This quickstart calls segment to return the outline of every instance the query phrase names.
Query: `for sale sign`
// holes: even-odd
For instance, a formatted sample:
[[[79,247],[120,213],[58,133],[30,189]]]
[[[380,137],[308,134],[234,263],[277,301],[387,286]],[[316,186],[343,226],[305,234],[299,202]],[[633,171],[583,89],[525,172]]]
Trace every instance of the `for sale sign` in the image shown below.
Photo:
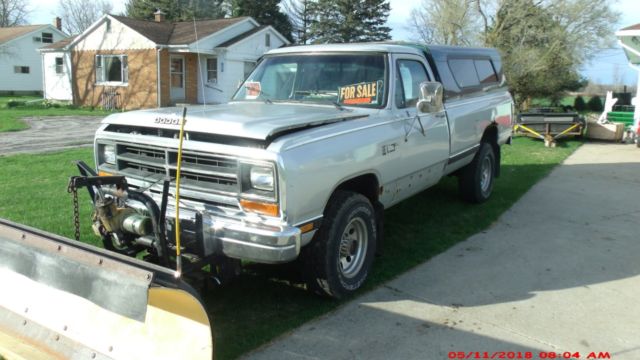
[[[378,98],[382,83],[381,81],[376,81],[372,82],[366,82],[339,87],[338,93],[339,95],[339,102],[345,104],[373,104],[378,103]]]

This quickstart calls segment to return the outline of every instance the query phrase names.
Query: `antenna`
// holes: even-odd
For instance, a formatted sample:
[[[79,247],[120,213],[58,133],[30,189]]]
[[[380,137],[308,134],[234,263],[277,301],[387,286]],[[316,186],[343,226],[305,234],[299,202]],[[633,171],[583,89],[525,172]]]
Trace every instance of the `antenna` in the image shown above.
[[[203,72],[201,68],[202,66],[200,55],[199,46],[199,41],[195,16],[195,10],[194,13],[192,17],[193,21],[194,30],[196,41],[197,63],[197,71],[199,75],[200,79],[201,87],[202,88],[203,104],[204,108],[206,109],[206,99],[204,79]],[[216,60],[217,62],[217,57]]]

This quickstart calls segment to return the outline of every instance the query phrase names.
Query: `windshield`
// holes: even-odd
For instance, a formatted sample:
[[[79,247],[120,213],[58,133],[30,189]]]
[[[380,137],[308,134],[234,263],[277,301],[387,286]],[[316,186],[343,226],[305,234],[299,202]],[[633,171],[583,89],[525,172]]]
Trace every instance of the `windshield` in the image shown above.
[[[261,100],[266,102],[279,101],[288,101],[370,107],[383,107],[386,97],[386,67],[385,56],[381,54],[315,54],[311,55],[286,55],[266,57],[249,76],[232,99],[237,101],[252,100]]]

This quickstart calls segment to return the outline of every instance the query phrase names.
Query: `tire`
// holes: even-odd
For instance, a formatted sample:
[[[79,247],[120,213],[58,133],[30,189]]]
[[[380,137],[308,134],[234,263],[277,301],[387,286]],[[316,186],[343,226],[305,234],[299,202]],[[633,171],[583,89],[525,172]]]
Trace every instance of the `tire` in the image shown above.
[[[471,163],[463,168],[459,176],[459,188],[462,198],[466,201],[473,203],[482,203],[489,199],[493,189],[496,170],[496,158],[493,147],[490,143],[482,142],[479,150]]]
[[[361,194],[345,191],[337,191],[332,197],[325,211],[323,222],[311,243],[303,249],[302,260],[305,281],[309,290],[324,296],[336,298],[342,298],[355,292],[361,287],[367,278],[375,256],[377,240],[376,221],[375,211],[369,200]]]

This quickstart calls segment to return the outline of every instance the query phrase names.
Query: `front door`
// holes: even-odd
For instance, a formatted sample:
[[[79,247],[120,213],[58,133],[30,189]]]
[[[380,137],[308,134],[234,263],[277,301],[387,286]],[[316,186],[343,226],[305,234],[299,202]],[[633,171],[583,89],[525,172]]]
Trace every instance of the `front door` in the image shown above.
[[[180,55],[170,55],[170,95],[172,103],[180,102],[185,100],[185,61],[184,56]]]
[[[436,113],[418,113],[416,105],[420,97],[420,83],[433,80],[432,72],[428,71],[428,66],[420,56],[403,55],[394,57],[395,87],[392,100],[394,105],[397,121],[396,130],[399,137],[396,142],[396,151],[400,157],[398,163],[400,167],[396,173],[398,177],[393,202],[402,200],[437,182],[441,176],[449,154],[449,148],[448,125],[444,111]]]

